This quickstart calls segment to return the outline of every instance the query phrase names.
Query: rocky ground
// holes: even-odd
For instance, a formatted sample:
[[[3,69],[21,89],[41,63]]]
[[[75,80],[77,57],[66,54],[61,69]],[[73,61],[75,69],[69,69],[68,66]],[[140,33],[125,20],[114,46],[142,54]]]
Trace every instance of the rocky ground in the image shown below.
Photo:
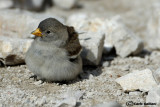
[[[74,8],[69,10],[65,10],[61,7],[56,6],[48,9],[44,12],[38,13],[23,11],[19,13],[17,9],[10,10],[6,9],[0,9],[0,59],[2,67],[0,67],[0,106],[4,107],[13,106],[22,106],[29,107],[27,106],[62,107],[121,107],[119,106],[126,107],[129,101],[130,106],[134,101],[134,107],[141,107],[145,106],[144,103],[150,102],[149,106],[160,107],[160,89],[158,85],[160,82],[160,70],[156,70],[160,67],[160,45],[159,28],[160,16],[159,12],[160,6],[160,2],[157,0],[136,0],[132,1],[128,0],[80,0],[78,5],[80,5],[79,8]],[[80,32],[89,32],[86,36],[92,38],[86,42],[84,37],[80,36],[82,46],[89,49],[85,51],[88,56],[95,56],[93,57],[82,57],[93,63],[88,63],[83,67],[84,73],[82,74],[75,80],[63,83],[51,83],[40,81],[42,80],[37,81],[29,77],[33,75],[33,73],[27,69],[27,66],[23,64],[24,55],[31,42],[31,39],[25,40],[26,38],[30,37],[29,33],[36,27],[40,20],[50,16],[54,16],[62,22],[68,25],[72,25]],[[6,60],[11,53],[17,55],[18,60]],[[137,75],[135,70],[143,73]],[[19,44],[24,45],[20,50],[19,48]],[[11,38],[9,39],[4,39],[4,36]],[[29,21],[33,20],[28,23],[24,21]],[[144,48],[141,47],[143,42]],[[20,20],[16,21],[17,17]],[[21,30],[18,28],[24,28]],[[103,38],[105,33],[105,39]],[[98,37],[94,36],[98,34]],[[8,66],[13,65],[15,66]]]

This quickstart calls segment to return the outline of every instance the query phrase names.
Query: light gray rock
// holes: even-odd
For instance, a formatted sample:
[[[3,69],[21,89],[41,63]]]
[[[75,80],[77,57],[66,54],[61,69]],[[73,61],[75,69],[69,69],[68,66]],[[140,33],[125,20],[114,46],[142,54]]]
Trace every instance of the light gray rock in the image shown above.
[[[38,86],[41,86],[43,82],[42,80],[38,80],[40,81],[35,81],[34,84]]]
[[[105,23],[105,19],[103,18],[96,17],[93,15],[86,14],[82,13],[77,13],[79,14],[74,14],[70,16],[69,17],[67,20],[67,24],[68,24],[75,27],[76,31],[80,33],[81,33],[85,32],[83,33],[89,32],[98,33],[105,34],[106,30],[105,27],[106,29]],[[103,52],[106,54],[110,52],[113,48],[113,45],[111,41],[111,38],[106,37],[108,38],[105,39],[104,48]]]
[[[58,107],[75,107],[77,102],[76,103],[76,99],[73,97],[69,97],[71,98],[67,98],[62,101],[61,101],[55,106]]]
[[[0,3],[0,9],[8,8],[12,6],[12,1],[10,0],[1,0]]]
[[[41,106],[42,106],[47,103],[46,99],[48,98],[45,96],[43,96],[43,97],[35,102],[36,105]]]
[[[104,102],[106,103],[98,104],[92,107],[122,107],[121,104],[120,104],[116,102]]]
[[[103,62],[103,67],[107,67],[111,64],[107,61]]]
[[[159,2],[152,4],[150,11],[151,10],[150,20],[149,18],[146,35],[147,36],[145,41],[147,42],[149,48],[152,49],[160,49],[160,23],[159,25],[160,21],[160,10],[159,12],[160,6],[160,2]]]
[[[140,91],[132,91],[134,92],[129,92],[129,95],[132,96],[138,96],[142,94]]]
[[[81,55],[83,59],[83,64],[86,65],[98,65],[100,63],[102,55],[104,43],[105,36],[99,33],[84,33],[86,34],[79,35],[80,43],[83,47],[83,49]]]
[[[51,17],[55,18],[61,22],[64,23],[64,19],[57,16],[56,16],[49,14],[36,14],[25,11],[21,12],[23,11],[15,10],[4,10],[6,11],[0,10],[0,27],[1,33],[0,31],[0,36],[2,35],[10,37],[24,38],[28,38],[30,36],[32,31],[36,29],[41,21],[49,17]]]
[[[146,103],[149,103],[150,104],[149,107],[159,107],[160,105],[160,85],[150,90],[146,98]]]
[[[157,84],[152,75],[152,71],[149,69],[145,69],[140,71],[139,70],[133,71],[133,72],[119,78],[115,80],[118,84],[120,84],[124,91],[134,91],[139,89],[139,90],[147,92],[145,91],[148,91],[153,88],[157,86]]]
[[[132,54],[135,55],[139,53],[143,48],[143,44],[140,38],[134,34],[131,30],[126,27],[121,20],[120,16],[116,16],[110,19],[111,20],[106,20],[105,23],[105,30],[106,28],[105,37],[106,35],[105,43],[109,43],[113,44],[114,48],[115,47],[117,55],[118,55],[122,57],[126,57]]]
[[[56,5],[61,8],[66,9],[70,9],[76,6],[78,1],[79,0],[54,0],[55,5]]]
[[[92,16],[87,14],[81,13],[77,13],[79,14],[74,14],[68,17],[67,21],[65,22],[69,25],[74,26],[77,31],[80,32],[98,32],[105,33],[100,31],[104,30],[101,28],[105,27],[103,26],[105,19],[97,17]]]
[[[61,96],[61,97],[65,99],[73,97],[77,100],[76,101],[81,99],[83,97],[84,93],[84,91],[77,90],[77,91],[72,90],[68,90],[66,93],[62,93]]]
[[[114,47],[115,47],[117,55],[122,56],[120,57],[125,57],[131,55],[131,54],[135,55],[139,53],[143,48],[143,44],[140,38],[134,34],[131,30],[127,28],[121,20],[120,16],[116,16],[110,19],[111,20],[107,19],[96,17],[86,14],[78,13],[80,14],[74,14],[69,17],[67,21],[67,24],[69,24],[75,27],[77,31],[81,33],[85,32],[89,32],[105,34],[104,50],[102,51],[106,54],[110,52],[113,48]]]
[[[6,65],[15,65],[24,63],[24,57],[26,52],[30,46],[33,40],[27,39],[16,38],[12,38],[1,36],[0,37],[0,54],[2,55],[1,58],[5,60],[2,62]]]
[[[157,83],[158,84],[160,84],[160,68],[157,69],[157,70],[153,72],[153,76]]]
[[[69,25],[73,26],[79,34],[79,37],[81,45],[84,47],[81,55],[84,60],[84,64],[87,65],[98,65],[101,59],[103,51],[104,45],[104,38],[105,40],[104,32],[102,28],[103,28],[103,23],[104,19],[98,18],[94,18],[88,19],[89,15],[87,14],[77,13],[79,14],[74,14],[72,15],[68,18],[66,23]],[[110,48],[109,46],[107,49]]]

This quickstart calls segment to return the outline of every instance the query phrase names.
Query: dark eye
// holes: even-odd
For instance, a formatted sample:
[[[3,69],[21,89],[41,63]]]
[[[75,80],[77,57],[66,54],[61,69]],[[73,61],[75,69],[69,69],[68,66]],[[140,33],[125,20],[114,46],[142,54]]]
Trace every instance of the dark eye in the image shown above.
[[[50,31],[45,32],[48,34],[50,34]]]

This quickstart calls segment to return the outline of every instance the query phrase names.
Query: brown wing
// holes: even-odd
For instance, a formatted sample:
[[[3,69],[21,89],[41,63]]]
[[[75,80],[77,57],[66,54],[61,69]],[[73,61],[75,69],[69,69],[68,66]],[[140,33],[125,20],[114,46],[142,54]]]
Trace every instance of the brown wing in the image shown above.
[[[71,58],[75,58],[81,53],[82,49],[81,45],[80,44],[78,37],[78,33],[75,31],[73,27],[68,27],[67,25],[68,34],[69,36],[68,41],[66,46],[65,47],[67,51],[68,49],[68,53]]]

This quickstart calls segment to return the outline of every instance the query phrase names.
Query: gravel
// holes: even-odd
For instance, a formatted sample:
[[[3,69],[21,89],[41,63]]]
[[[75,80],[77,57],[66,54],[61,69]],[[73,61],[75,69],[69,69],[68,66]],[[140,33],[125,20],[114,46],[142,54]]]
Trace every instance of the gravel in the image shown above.
[[[125,25],[134,32],[137,36],[141,38],[144,43],[144,51],[136,56],[131,56],[123,58],[116,56],[114,50],[106,54],[108,55],[103,55],[101,63],[102,64],[95,67],[91,66],[85,66],[83,74],[75,80],[64,83],[51,83],[40,81],[28,78],[34,74],[27,69],[26,65],[8,66],[0,67],[0,106],[4,107],[13,106],[19,107],[21,106],[26,107],[30,106],[32,107],[36,106],[53,107],[61,105],[69,105],[79,107],[92,107],[97,105],[106,103],[111,102],[118,102],[124,107],[128,101],[146,103],[147,92],[143,92],[138,90],[131,92],[125,92],[120,85],[114,81],[118,78],[124,76],[130,73],[135,70],[139,70],[150,69],[151,71],[155,71],[159,68],[160,62],[160,50],[151,50],[149,45],[155,41],[150,41],[146,33],[147,28],[146,27],[147,25],[153,27],[147,22],[150,20],[152,11],[151,7],[155,5],[152,4],[159,2],[158,0],[136,0],[132,1],[128,0],[121,0],[117,1],[109,0],[101,0],[101,2],[98,0],[80,0],[80,4],[82,4],[82,8],[69,10],[71,11],[62,10],[56,7],[51,8],[45,11],[47,14],[51,14],[55,16],[59,16],[63,19],[67,19],[71,14],[79,13],[90,14],[90,16],[93,16],[109,18],[120,14]],[[2,11],[5,12],[5,9]],[[43,13],[40,14],[43,16]],[[69,101],[73,100],[73,102]]]

